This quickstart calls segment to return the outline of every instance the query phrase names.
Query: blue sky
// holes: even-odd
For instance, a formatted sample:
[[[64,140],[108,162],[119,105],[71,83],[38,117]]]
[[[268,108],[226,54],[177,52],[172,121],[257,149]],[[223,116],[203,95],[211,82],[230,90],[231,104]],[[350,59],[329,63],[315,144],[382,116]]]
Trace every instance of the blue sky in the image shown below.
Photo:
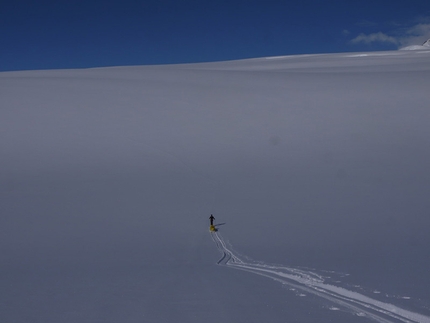
[[[74,68],[126,65],[163,64],[215,61],[268,56],[359,51],[389,50],[412,44],[419,44],[430,37],[430,0],[366,0],[356,1],[324,0],[291,0],[287,1],[255,0],[221,0],[211,1],[197,0],[111,1],[107,0],[65,1],[3,0],[0,5],[0,71],[35,69]]]

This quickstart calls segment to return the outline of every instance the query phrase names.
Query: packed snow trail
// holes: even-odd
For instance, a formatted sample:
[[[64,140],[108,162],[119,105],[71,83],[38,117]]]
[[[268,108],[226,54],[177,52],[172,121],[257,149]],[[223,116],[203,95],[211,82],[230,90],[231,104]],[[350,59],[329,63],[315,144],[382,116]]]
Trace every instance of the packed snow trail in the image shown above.
[[[430,323],[430,317],[403,309],[389,303],[382,302],[371,298],[362,294],[329,284],[324,283],[324,277],[313,272],[290,267],[276,266],[259,263],[253,263],[244,261],[229,248],[219,232],[211,232],[211,236],[222,256],[216,264],[226,266],[233,268],[246,271],[269,278],[295,289],[318,296],[334,303],[344,308],[355,315],[365,317],[381,323],[394,323],[398,322],[413,323]]]

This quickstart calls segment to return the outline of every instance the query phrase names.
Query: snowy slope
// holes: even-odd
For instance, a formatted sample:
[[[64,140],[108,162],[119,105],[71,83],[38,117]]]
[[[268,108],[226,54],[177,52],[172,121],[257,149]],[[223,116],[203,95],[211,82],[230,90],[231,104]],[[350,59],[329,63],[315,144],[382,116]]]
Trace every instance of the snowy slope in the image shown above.
[[[412,313],[412,322],[430,322],[428,209],[430,185],[429,51],[400,51],[390,52],[290,56],[200,64],[0,73],[0,147],[1,249],[0,312],[4,322],[361,322],[365,321],[400,322],[407,319],[390,315],[395,312]],[[214,213],[226,247],[242,260],[252,265],[259,261],[263,269],[311,272],[345,296],[355,295],[369,304],[390,304],[379,308],[389,312],[381,315],[378,310],[358,311],[320,295],[249,272],[217,265],[222,256],[208,231],[208,216]]]
[[[415,45],[407,46],[400,49],[402,50],[430,50],[430,39],[428,39],[421,45]]]

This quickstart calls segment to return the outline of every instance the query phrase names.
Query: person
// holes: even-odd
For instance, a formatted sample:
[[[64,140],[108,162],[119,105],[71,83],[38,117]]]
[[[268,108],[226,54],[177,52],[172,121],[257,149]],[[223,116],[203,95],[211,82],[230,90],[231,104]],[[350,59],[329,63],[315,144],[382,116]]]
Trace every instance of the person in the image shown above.
[[[211,216],[209,218],[210,220],[210,224],[212,227],[213,223],[213,222],[215,218],[211,213]]]

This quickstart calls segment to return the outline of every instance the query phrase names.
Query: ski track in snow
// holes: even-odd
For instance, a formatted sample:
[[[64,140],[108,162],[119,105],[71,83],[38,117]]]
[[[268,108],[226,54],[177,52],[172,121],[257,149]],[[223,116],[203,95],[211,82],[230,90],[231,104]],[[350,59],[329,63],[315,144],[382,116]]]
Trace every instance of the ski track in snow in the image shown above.
[[[341,307],[358,316],[363,316],[378,322],[385,323],[394,323],[398,322],[413,323],[430,323],[430,317],[403,309],[389,303],[382,302],[356,292],[332,285],[324,283],[324,277],[313,272],[296,268],[247,262],[243,260],[229,248],[222,237],[219,232],[211,232],[211,236],[222,256],[218,261],[217,264],[249,272],[272,279],[290,287],[290,290],[296,290],[318,296],[336,304],[329,309],[339,310],[337,306]]]

